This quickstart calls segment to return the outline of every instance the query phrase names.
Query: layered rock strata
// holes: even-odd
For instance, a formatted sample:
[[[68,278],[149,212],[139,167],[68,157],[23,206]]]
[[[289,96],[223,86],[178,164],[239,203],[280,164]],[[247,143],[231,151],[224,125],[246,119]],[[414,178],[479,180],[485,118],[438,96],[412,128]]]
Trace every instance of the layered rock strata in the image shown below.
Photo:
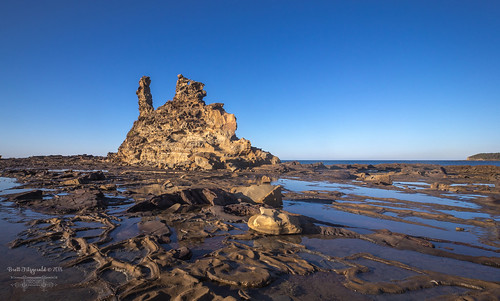
[[[139,117],[134,123],[125,140],[119,148],[118,153],[113,158],[127,164],[176,169],[193,170],[229,169],[234,170],[241,168],[253,167],[265,164],[279,164],[279,159],[275,156],[256,147],[252,147],[250,141],[243,138],[238,139],[235,134],[237,127],[235,115],[225,112],[222,102],[206,105],[203,99],[206,95],[203,83],[193,81],[179,74],[174,98],[158,108],[154,110],[149,86],[151,82],[150,78],[145,76],[140,79],[137,92],[139,103]]]

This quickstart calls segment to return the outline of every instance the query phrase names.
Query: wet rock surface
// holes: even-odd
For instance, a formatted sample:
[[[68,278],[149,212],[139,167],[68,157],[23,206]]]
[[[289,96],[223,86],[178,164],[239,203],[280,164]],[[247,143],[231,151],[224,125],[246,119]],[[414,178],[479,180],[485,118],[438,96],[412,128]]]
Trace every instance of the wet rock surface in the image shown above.
[[[304,164],[289,162],[243,170],[183,171],[142,166],[119,165],[105,158],[82,155],[70,157],[56,156],[0,160],[0,176],[12,187],[0,188],[0,222],[6,234],[2,251],[6,254],[0,276],[4,284],[0,292],[7,299],[25,299],[52,300],[77,296],[83,300],[119,299],[124,300],[347,300],[377,300],[391,298],[406,300],[436,299],[495,300],[500,291],[499,198],[500,168],[487,166],[470,167],[397,164],[367,165],[342,165]],[[33,287],[23,291],[10,276],[23,277],[22,272],[6,272],[12,258],[17,258],[19,265],[32,266],[42,263],[62,268],[60,273],[38,272],[35,276],[57,277],[45,291]],[[196,102],[203,98],[200,86],[179,88],[179,100],[196,94]],[[143,99],[143,115],[150,114],[148,96],[144,84]],[[257,201],[272,194],[274,201]]]

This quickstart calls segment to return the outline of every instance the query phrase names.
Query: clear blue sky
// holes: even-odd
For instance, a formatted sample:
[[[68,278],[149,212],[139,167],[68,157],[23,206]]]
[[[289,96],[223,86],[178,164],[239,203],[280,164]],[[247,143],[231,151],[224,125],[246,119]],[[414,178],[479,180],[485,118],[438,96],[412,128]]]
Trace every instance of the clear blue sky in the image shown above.
[[[136,91],[141,75],[151,76],[154,106],[158,107],[173,97],[178,73],[206,84],[207,102],[223,102],[227,111],[236,115],[238,122],[237,136],[251,140],[253,145],[271,152],[283,159],[462,159],[477,152],[500,152],[500,1],[346,1],[296,1],[290,0],[242,1],[51,1],[4,0],[0,7],[0,154],[7,158],[43,154],[90,154],[103,155],[118,148],[138,115]]]

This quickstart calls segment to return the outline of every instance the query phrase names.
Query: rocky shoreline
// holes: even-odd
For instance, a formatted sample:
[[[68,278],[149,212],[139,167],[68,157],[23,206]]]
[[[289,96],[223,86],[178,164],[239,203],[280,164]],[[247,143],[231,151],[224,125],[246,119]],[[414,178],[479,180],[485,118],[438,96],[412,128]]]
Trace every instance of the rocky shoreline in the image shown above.
[[[251,145],[250,141],[236,137],[236,117],[224,111],[222,103],[204,104],[204,85],[179,74],[173,99],[154,110],[149,77],[141,77],[137,93],[140,114],[118,151],[105,157],[87,156],[47,156],[0,160],[0,226],[4,231],[0,246],[2,268],[0,294],[4,299],[71,300],[394,300],[440,299],[495,300],[500,294],[500,228],[500,166],[445,166],[422,164],[349,164],[338,165],[283,163],[275,156]]]
[[[13,299],[31,298],[51,299],[78,293],[82,300],[108,299],[139,300],[173,299],[180,300],[294,300],[335,299],[374,300],[382,298],[418,299],[422,297],[449,300],[458,298],[493,300],[500,295],[499,217],[500,199],[500,166],[444,166],[417,164],[344,165],[303,164],[288,162],[235,170],[185,171],[118,164],[106,157],[83,156],[53,156],[0,160],[0,177],[17,179],[19,186],[4,190],[0,196],[3,210],[21,210],[34,212],[31,217],[17,220],[26,228],[9,241],[10,252],[27,252],[32,248],[65,270],[69,280],[42,291],[3,286],[1,295]],[[4,284],[15,284],[8,273],[2,273]],[[467,272],[460,268],[461,264],[470,267]],[[435,262],[447,262],[437,269]]]

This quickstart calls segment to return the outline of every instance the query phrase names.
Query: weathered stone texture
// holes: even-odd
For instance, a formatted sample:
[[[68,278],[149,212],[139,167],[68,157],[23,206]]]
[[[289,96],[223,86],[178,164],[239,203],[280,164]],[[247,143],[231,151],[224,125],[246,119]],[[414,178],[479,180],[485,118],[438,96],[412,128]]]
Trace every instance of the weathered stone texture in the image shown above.
[[[275,235],[290,234],[297,234],[302,233],[301,223],[298,217],[290,214],[285,211],[272,209],[267,209],[261,206],[260,210],[260,214],[255,215],[251,217],[248,222],[248,226],[252,229],[258,232],[262,233]]]
[[[259,204],[265,204],[277,208],[282,207],[283,203],[282,204],[281,186],[276,186],[269,184],[262,184],[258,185],[253,185],[246,187],[237,187],[233,188],[231,192],[237,196],[249,202],[253,202]]]
[[[178,75],[175,97],[154,111],[152,103],[152,98],[149,86],[151,81],[148,77],[142,77],[137,91],[140,114],[114,158],[124,163],[164,168],[169,168],[193,170],[229,169],[234,170],[240,168],[279,163],[279,159],[271,154],[258,148],[252,147],[250,141],[243,139],[238,139],[235,134],[237,127],[235,115],[225,112],[221,103],[206,105],[203,99],[206,95],[203,84]]]
[[[139,87],[136,93],[138,97],[139,106],[139,110],[141,115],[149,113],[153,111],[154,109],[152,103],[152,97],[149,86],[151,82],[150,78],[146,76],[144,76],[140,79],[139,83]]]

